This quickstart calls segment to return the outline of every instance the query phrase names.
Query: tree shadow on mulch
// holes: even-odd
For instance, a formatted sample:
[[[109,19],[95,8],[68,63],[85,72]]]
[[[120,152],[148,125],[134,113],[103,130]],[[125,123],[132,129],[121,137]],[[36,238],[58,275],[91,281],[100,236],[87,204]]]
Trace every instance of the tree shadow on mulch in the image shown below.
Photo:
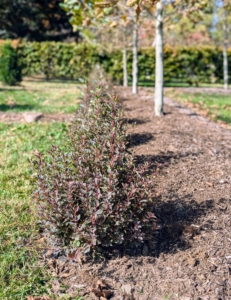
[[[135,118],[125,118],[124,120],[127,124],[132,125],[140,125],[144,124],[148,122],[148,120],[141,119]]]
[[[173,254],[181,250],[186,250],[190,248],[194,237],[200,234],[201,229],[198,224],[198,220],[214,208],[214,204],[213,200],[207,200],[199,204],[194,200],[192,195],[188,194],[182,199],[178,199],[177,195],[168,201],[166,202],[160,202],[156,204],[155,213],[158,221],[157,224],[157,229],[153,234],[153,240],[138,246],[127,246],[111,247],[103,249],[104,257],[108,259],[122,258],[123,256],[134,257],[139,257],[146,256],[155,258],[160,256],[161,253],[167,254],[169,253]],[[144,250],[145,246],[147,250]]]
[[[198,225],[198,219],[204,216],[214,209],[214,201],[210,199],[203,202],[199,203],[195,201],[192,194],[188,194],[183,197],[180,200],[178,195],[173,195],[169,201],[165,202],[161,202],[156,205],[155,209],[155,213],[161,225],[159,226],[161,227],[155,235],[156,244],[156,248],[153,254],[158,257],[162,253],[174,253],[179,250],[185,250],[191,247],[191,242],[195,236],[199,234],[201,230],[200,225]]]
[[[198,219],[206,214],[213,209],[214,205],[213,200],[206,200],[205,202],[199,203],[195,201],[193,194],[187,194],[183,197],[178,195],[175,191],[174,195],[171,190],[168,192],[170,199],[162,203],[161,196],[157,201],[155,208],[155,213],[158,220],[159,229],[154,233],[155,247],[154,251],[151,251],[151,255],[158,256],[162,253],[174,252],[181,249],[187,249],[190,245],[190,241],[194,235],[198,234],[198,227],[194,224],[198,223]],[[152,174],[164,164],[164,172],[166,171],[169,165],[173,163],[176,164],[186,157],[192,156],[193,157],[200,155],[200,152],[196,153],[188,152],[183,154],[181,153],[176,153],[169,151],[165,153],[163,152],[158,155],[135,155],[135,162],[137,166],[141,165],[147,162],[150,164],[149,171],[150,171],[148,175]],[[158,176],[158,170],[157,172],[157,178]]]
[[[127,148],[132,148],[143,144],[147,144],[150,140],[154,140],[154,138],[152,134],[148,133],[133,133],[128,135],[128,143]]]
[[[194,237],[200,233],[200,226],[198,220],[214,209],[214,201],[210,199],[200,203],[195,201],[193,194],[187,194],[182,197],[176,193],[174,194],[169,191],[170,199],[163,202],[161,199],[161,195],[156,201],[155,210],[155,214],[157,218],[157,229],[154,233],[151,243],[146,243],[148,250],[145,254],[143,250],[144,244],[137,247],[120,247],[112,249],[110,248],[103,250],[107,258],[113,258],[115,253],[121,258],[125,255],[133,257],[146,256],[158,257],[162,253],[174,253],[180,250],[185,250],[191,247],[191,243]],[[173,161],[176,163],[186,156],[196,156],[198,153],[184,153],[186,154],[168,152],[153,156],[151,155],[143,155],[135,157],[135,162],[137,166],[149,161],[150,165],[148,175],[149,175],[156,171],[159,164],[164,164],[164,171]]]
[[[140,166],[147,162],[150,164],[150,170],[151,172],[158,167],[160,167],[164,165],[165,171],[168,166],[173,163],[175,164],[182,159],[190,156],[193,157],[200,155],[200,152],[196,153],[189,152],[183,153],[177,153],[169,151],[165,152],[162,152],[158,155],[136,155],[134,158],[134,159],[136,166]]]

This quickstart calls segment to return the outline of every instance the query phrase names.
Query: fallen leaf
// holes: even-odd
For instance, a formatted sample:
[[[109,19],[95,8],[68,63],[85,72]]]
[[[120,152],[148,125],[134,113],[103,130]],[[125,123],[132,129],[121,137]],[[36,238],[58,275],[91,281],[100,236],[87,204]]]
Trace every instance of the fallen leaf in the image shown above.
[[[83,20],[82,25],[85,26],[89,26],[91,24],[91,20],[88,16],[87,18]]]
[[[116,28],[118,26],[118,22],[114,21],[109,25],[111,28]]]
[[[77,255],[77,261],[82,265],[85,260],[85,258],[82,252],[83,251],[79,251]]]
[[[59,276],[62,278],[66,278],[71,276],[72,275],[74,274],[72,273],[64,273]]]
[[[41,237],[38,241],[38,244],[43,244],[45,242],[46,238],[44,236],[42,239]]]

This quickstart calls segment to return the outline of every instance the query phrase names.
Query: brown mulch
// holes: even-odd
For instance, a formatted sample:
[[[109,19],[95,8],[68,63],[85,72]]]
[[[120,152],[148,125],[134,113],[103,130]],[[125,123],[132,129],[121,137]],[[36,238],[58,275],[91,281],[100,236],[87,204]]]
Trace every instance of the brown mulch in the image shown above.
[[[165,116],[161,118],[153,116],[153,105],[151,91],[142,89],[138,96],[133,96],[128,88],[119,91],[124,106],[129,125],[129,129],[134,142],[130,149],[138,161],[152,160],[154,169],[159,166],[158,176],[156,178],[156,189],[159,194],[159,201],[156,205],[156,214],[159,219],[160,224],[153,241],[133,251],[125,249],[123,253],[115,250],[112,256],[105,257],[102,261],[88,262],[77,262],[69,261],[63,256],[55,258],[51,251],[44,252],[44,258],[56,279],[53,280],[52,287],[57,296],[65,292],[73,296],[79,293],[83,295],[88,291],[94,281],[101,280],[106,281],[109,289],[113,291],[112,299],[121,299],[160,300],[165,299],[196,300],[231,300],[231,131],[222,128],[169,99],[165,101]],[[94,293],[90,293],[85,299],[97,299]]]

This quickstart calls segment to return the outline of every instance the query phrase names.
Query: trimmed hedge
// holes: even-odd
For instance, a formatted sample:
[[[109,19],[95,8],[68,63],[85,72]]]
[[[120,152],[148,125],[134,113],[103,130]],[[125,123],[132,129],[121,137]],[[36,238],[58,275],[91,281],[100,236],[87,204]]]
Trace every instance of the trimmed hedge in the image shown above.
[[[87,78],[92,68],[97,64],[103,65],[105,71],[109,73],[116,83],[122,83],[123,79],[122,56],[122,52],[118,50],[109,53],[96,46],[84,44],[71,44],[56,42],[24,42],[19,45],[17,49],[21,60],[23,64],[23,74],[28,75],[43,74],[48,79],[52,77],[61,77],[73,79],[81,78]],[[217,83],[223,81],[223,58],[221,49],[214,47],[204,47],[183,47],[175,48],[165,47],[164,52],[165,57],[164,62],[164,72],[165,82],[185,82],[190,84],[207,83]],[[154,72],[155,68],[155,48],[139,49],[139,81],[147,82],[148,81],[153,82],[155,78]],[[128,50],[128,72],[130,81],[132,74],[132,52]],[[228,52],[229,62],[229,70],[231,70],[231,48]]]
[[[63,77],[67,78],[76,79],[80,77],[86,77],[89,73],[92,67],[98,63],[101,63],[104,55],[99,50],[97,47],[89,46],[85,44],[70,44],[58,42],[26,42],[28,43],[21,44],[18,48],[19,53],[24,67],[24,75],[28,75],[43,74],[48,79],[54,77]]]
[[[199,83],[219,83],[223,81],[223,57],[222,50],[214,47],[183,47],[175,48],[165,47],[164,52],[164,76],[165,82],[182,82],[198,85]],[[142,49],[138,52],[139,80],[145,82],[149,81],[154,82],[155,78],[155,51],[152,47],[148,49]],[[107,55],[108,59],[104,63],[105,70],[115,79],[122,84],[123,73],[122,66],[122,53],[117,51]],[[132,67],[132,53],[128,51],[128,71],[131,81]],[[228,53],[229,59],[229,71],[231,68],[231,49]]]
[[[20,82],[21,82],[22,76],[21,71],[22,71],[21,67],[19,63],[19,59],[17,51],[12,46],[10,43],[6,43],[1,47],[0,58],[0,81],[8,85],[15,85]]]

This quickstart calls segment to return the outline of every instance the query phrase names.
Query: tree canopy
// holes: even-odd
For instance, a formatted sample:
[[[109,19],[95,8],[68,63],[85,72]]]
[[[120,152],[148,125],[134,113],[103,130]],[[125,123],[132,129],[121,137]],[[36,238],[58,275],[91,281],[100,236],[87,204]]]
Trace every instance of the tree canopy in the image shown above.
[[[72,27],[69,22],[69,18],[60,6],[61,0],[49,0],[51,1],[43,0],[0,0],[0,38],[9,38],[13,39],[22,38],[26,38],[33,41],[41,41],[48,40],[61,41],[70,38],[78,39],[78,33],[73,31]]]

